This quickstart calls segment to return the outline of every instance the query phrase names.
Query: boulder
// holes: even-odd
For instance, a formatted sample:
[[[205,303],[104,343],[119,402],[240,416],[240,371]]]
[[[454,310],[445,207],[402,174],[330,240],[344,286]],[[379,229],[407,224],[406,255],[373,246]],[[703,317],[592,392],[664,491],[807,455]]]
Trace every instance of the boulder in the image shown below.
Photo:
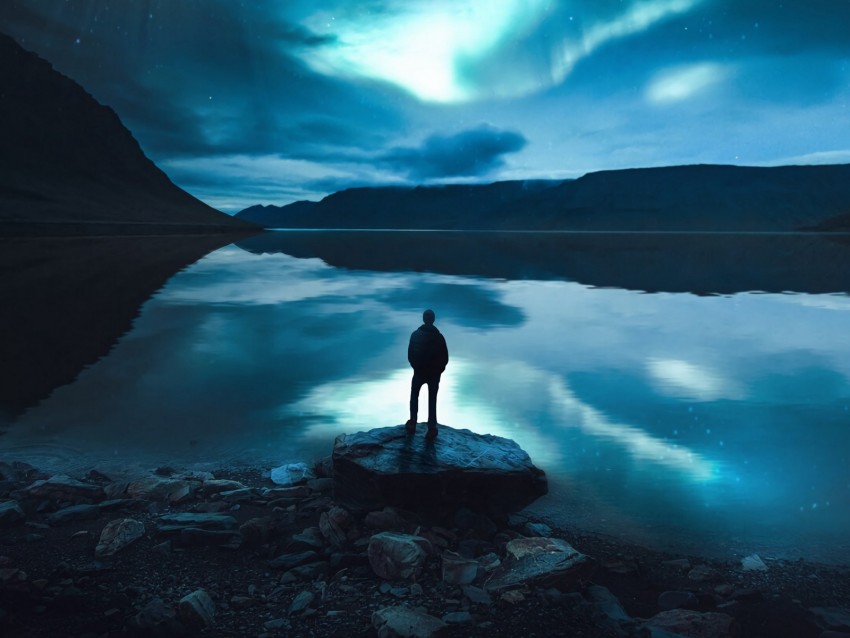
[[[200,629],[213,626],[215,617],[215,606],[209,594],[204,589],[198,589],[183,597],[179,602],[178,609],[179,617],[187,626]]]
[[[51,514],[47,517],[47,523],[51,525],[58,525],[74,521],[89,520],[97,518],[101,511],[99,506],[94,504],[79,504],[69,506],[59,510]]]
[[[23,490],[26,496],[44,498],[60,502],[81,503],[96,503],[106,498],[102,486],[82,482],[64,475],[56,475],[44,480],[38,480]]]
[[[466,585],[472,583],[475,579],[478,573],[479,565],[478,561],[470,558],[466,558],[452,551],[447,550],[442,553],[442,581],[451,585]]]
[[[233,516],[221,514],[209,513],[195,513],[183,512],[185,513],[169,514],[160,516],[157,521],[158,531],[165,534],[171,533],[175,533],[179,534],[182,529],[189,528],[195,528],[211,530],[231,530],[236,527],[237,521]]]
[[[200,481],[189,480],[152,475],[130,482],[126,490],[127,494],[132,497],[164,502],[177,503],[183,502],[192,498],[195,492],[201,485]]]
[[[814,617],[815,621],[820,628],[827,630],[833,630],[846,632],[850,632],[850,609],[839,607],[813,607],[808,610]]]
[[[378,576],[387,580],[404,580],[416,578],[421,572],[426,558],[431,549],[430,543],[422,537],[406,534],[390,532],[382,532],[372,536],[369,542],[367,552],[369,563],[373,570]]]
[[[743,571],[768,571],[768,567],[763,561],[758,554],[752,554],[742,559],[741,563]]]
[[[562,589],[572,586],[577,580],[588,573],[592,565],[589,558],[575,549],[567,542],[557,538],[531,537],[533,538],[519,538],[509,541],[506,545],[507,558],[490,574],[485,586],[488,591],[495,592],[510,589],[524,585],[539,586],[556,586]]]
[[[337,436],[332,455],[335,500],[355,510],[366,511],[379,509],[386,505],[396,505],[415,511],[450,512],[462,506],[496,515],[502,515],[523,508],[547,492],[548,488],[544,472],[532,464],[528,454],[510,439],[442,426],[436,440],[426,440],[423,433],[408,436],[403,425]]]
[[[699,606],[699,599],[693,592],[683,591],[663,591],[658,598],[658,607],[663,611],[682,608],[689,609],[697,609]]]
[[[303,462],[297,462],[283,465],[272,469],[270,475],[271,480],[276,484],[284,486],[293,486],[305,483],[310,479],[315,478],[313,470]]]
[[[95,550],[95,556],[99,558],[113,555],[144,535],[145,528],[143,523],[137,520],[128,518],[126,519],[116,519],[109,522],[103,530]]]
[[[348,511],[341,507],[335,506],[320,515],[319,527],[322,534],[334,547],[341,547],[345,544],[347,536],[347,532],[355,522]]]
[[[435,617],[403,606],[398,605],[380,609],[372,614],[372,623],[376,630],[379,638],[430,638],[440,635],[447,627],[446,623]]]
[[[674,634],[678,634],[692,638],[729,638],[735,635],[737,630],[735,620],[727,614],[716,612],[700,612],[682,609],[677,609],[660,612],[645,622],[644,626],[649,630],[658,629]]]
[[[16,500],[10,500],[8,501],[0,502],[0,526],[11,525],[24,520],[25,515]]]

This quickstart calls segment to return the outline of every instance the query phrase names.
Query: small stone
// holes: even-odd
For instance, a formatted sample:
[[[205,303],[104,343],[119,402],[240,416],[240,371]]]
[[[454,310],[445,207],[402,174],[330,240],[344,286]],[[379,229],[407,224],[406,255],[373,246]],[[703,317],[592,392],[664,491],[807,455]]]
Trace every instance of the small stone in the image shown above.
[[[753,588],[748,588],[746,589],[740,589],[733,592],[731,598],[736,601],[748,603],[757,602],[763,600],[763,595],[760,590]]]
[[[59,525],[75,521],[91,520],[97,518],[100,513],[100,509],[98,505],[94,504],[78,504],[63,508],[51,514],[47,518],[47,522],[51,525]]]
[[[183,513],[162,515],[158,517],[157,523],[160,533],[179,533],[181,529],[188,527],[215,530],[227,530],[234,529],[237,524],[237,520],[233,516],[222,514],[194,513],[185,512]]]
[[[247,487],[240,482],[233,480],[219,479],[204,480],[200,488],[203,495],[208,497],[223,492],[243,489]]]
[[[307,481],[307,485],[313,492],[324,493],[332,491],[333,487],[333,479],[325,477],[326,478],[321,478],[311,479]]]
[[[290,628],[291,625],[288,619],[280,618],[266,621],[263,625],[264,629],[271,631]]]
[[[45,480],[36,481],[22,491],[30,497],[45,498],[54,502],[65,502],[73,504],[82,503],[93,503],[103,500],[105,495],[102,486],[80,482],[65,475],[58,474]]]
[[[517,590],[511,590],[505,592],[501,594],[500,599],[508,603],[513,604],[519,603],[525,600],[525,596],[521,591]]]
[[[25,514],[19,505],[17,501],[13,500],[0,502],[0,526],[7,526],[19,523],[25,519]]]
[[[318,555],[315,551],[309,550],[304,552],[283,554],[269,561],[269,566],[273,569],[290,569],[308,563],[316,558]]]
[[[745,571],[767,571],[768,567],[758,555],[759,554],[752,554],[742,559],[742,569]]]
[[[378,576],[387,580],[406,580],[415,578],[421,573],[427,554],[430,550],[430,543],[422,537],[392,532],[382,532],[371,536],[367,550],[370,566]]]
[[[329,569],[329,563],[326,561],[318,561],[309,563],[291,569],[288,573],[301,580],[315,581],[320,578],[324,578],[327,576]]]
[[[247,547],[256,547],[268,541],[273,535],[275,528],[274,520],[270,517],[257,517],[248,520],[238,528],[241,534]]]
[[[589,558],[561,539],[535,537],[533,538],[519,538],[509,541],[506,545],[507,556],[500,566],[494,570],[487,580],[486,587],[489,591],[497,591],[514,588],[521,585],[538,586],[571,586],[586,573],[591,564]]]
[[[302,483],[306,483],[307,479],[316,478],[311,468],[304,463],[299,462],[286,464],[272,469],[270,477],[273,482],[279,485],[288,486],[293,486]]]
[[[243,609],[257,605],[260,601],[250,596],[243,596],[235,595],[230,598],[229,604],[234,608],[239,609]]]
[[[552,528],[547,524],[539,522],[527,522],[523,529],[526,535],[540,537],[550,537],[554,534]]]
[[[180,530],[179,543],[184,546],[213,546],[236,549],[241,545],[242,538],[238,531],[232,530],[212,530],[188,527]]]
[[[465,585],[461,587],[463,594],[474,604],[483,604],[488,605],[492,604],[492,598],[486,590],[472,585]]]
[[[699,600],[696,595],[691,592],[675,591],[666,591],[658,596],[658,608],[664,611],[680,608],[695,609],[699,608]]]
[[[314,549],[320,549],[324,547],[325,541],[323,535],[318,527],[313,526],[306,528],[301,532],[292,536],[293,545],[297,546],[308,547]]]
[[[449,625],[471,625],[475,624],[475,620],[471,613],[467,611],[456,611],[445,614],[442,618],[443,622]]]
[[[478,561],[473,559],[465,558],[454,552],[446,550],[442,554],[442,581],[451,585],[464,585],[472,583],[478,575],[479,565]]]
[[[813,615],[818,626],[826,630],[833,630],[837,631],[850,632],[850,609],[838,607],[813,607],[808,610]]]
[[[708,612],[701,613],[694,610],[676,609],[661,612],[648,620],[643,625],[650,629],[657,628],[671,633],[696,638],[730,638],[736,634],[736,625],[734,619],[726,613]]]
[[[336,547],[341,547],[345,544],[347,531],[352,527],[354,521],[350,513],[342,507],[334,506],[327,511],[322,513],[319,520],[319,527],[322,534],[330,543]]]
[[[198,589],[185,596],[180,600],[178,608],[180,617],[188,626],[197,628],[212,627],[214,623],[215,615],[215,605],[207,592],[203,589]]]
[[[727,583],[723,583],[718,585],[714,588],[714,592],[721,596],[727,597],[731,595],[734,591],[734,587]]]
[[[690,561],[686,558],[679,559],[667,560],[661,563],[662,566],[679,570],[684,571],[690,570],[691,566]]]
[[[133,618],[128,624],[133,631],[143,635],[170,636],[180,634],[182,628],[176,617],[174,609],[164,603],[161,598],[155,597],[148,602]]]
[[[379,638],[431,638],[446,629],[447,625],[440,619],[422,612],[402,606],[393,606],[378,610],[372,614],[372,623],[376,630]]]
[[[315,598],[315,594],[306,590],[300,592],[292,601],[288,609],[288,615],[296,614],[303,611],[312,603]]]
[[[106,525],[101,534],[95,550],[95,556],[99,558],[113,555],[144,535],[145,530],[144,524],[137,520],[127,518],[125,519],[116,519],[111,521]]]
[[[688,579],[693,581],[700,582],[718,580],[720,576],[719,572],[710,566],[704,565],[698,565],[688,572]]]
[[[161,555],[166,556],[171,555],[172,549],[172,540],[167,540],[163,542],[153,546],[152,550]]]

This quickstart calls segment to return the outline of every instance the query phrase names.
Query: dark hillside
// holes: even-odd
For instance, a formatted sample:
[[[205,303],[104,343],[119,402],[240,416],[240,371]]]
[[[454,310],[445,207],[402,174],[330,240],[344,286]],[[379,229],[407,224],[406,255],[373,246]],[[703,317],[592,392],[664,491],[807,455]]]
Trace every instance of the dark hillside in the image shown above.
[[[145,156],[137,142],[111,109],[99,103],[74,81],[55,71],[48,62],[22,48],[10,37],[0,34],[0,206],[0,233],[95,234],[122,232],[187,232],[250,229],[251,225],[209,207],[176,186]]]

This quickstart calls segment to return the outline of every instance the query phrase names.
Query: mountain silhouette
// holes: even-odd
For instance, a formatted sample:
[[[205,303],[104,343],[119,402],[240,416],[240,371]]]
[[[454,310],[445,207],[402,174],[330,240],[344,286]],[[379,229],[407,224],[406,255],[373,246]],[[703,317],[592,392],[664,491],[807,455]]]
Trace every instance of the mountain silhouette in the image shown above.
[[[48,62],[22,48],[10,37],[0,34],[0,210],[0,234],[85,234],[237,231],[257,228],[244,220],[237,220],[206,205],[179,188],[145,156],[139,145],[112,109],[99,103],[74,81],[54,70]]]
[[[501,182],[485,185],[353,188],[335,193],[317,202],[297,202],[284,206],[253,206],[236,215],[269,228],[322,228],[488,230],[522,230],[732,232],[850,231],[850,165],[751,167],[720,165],[690,165],[667,167],[602,171],[564,182]]]

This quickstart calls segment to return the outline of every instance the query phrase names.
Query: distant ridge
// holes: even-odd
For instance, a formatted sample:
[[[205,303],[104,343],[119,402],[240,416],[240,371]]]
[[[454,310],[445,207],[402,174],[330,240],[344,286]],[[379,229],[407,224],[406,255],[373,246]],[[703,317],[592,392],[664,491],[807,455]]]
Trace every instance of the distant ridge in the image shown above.
[[[603,171],[588,174],[576,180],[560,182],[498,182],[486,185],[354,188],[337,192],[317,202],[297,202],[284,206],[253,206],[235,216],[269,227],[311,228],[355,228],[499,230],[526,230],[739,232],[850,231],[850,165],[751,167],[724,165],[689,165],[681,166]]]
[[[21,47],[10,37],[0,34],[0,218],[0,234],[92,234],[244,231],[257,228],[244,220],[237,220],[206,205],[179,188],[145,156],[137,142],[111,109],[99,103],[74,81],[55,71],[49,63]]]

